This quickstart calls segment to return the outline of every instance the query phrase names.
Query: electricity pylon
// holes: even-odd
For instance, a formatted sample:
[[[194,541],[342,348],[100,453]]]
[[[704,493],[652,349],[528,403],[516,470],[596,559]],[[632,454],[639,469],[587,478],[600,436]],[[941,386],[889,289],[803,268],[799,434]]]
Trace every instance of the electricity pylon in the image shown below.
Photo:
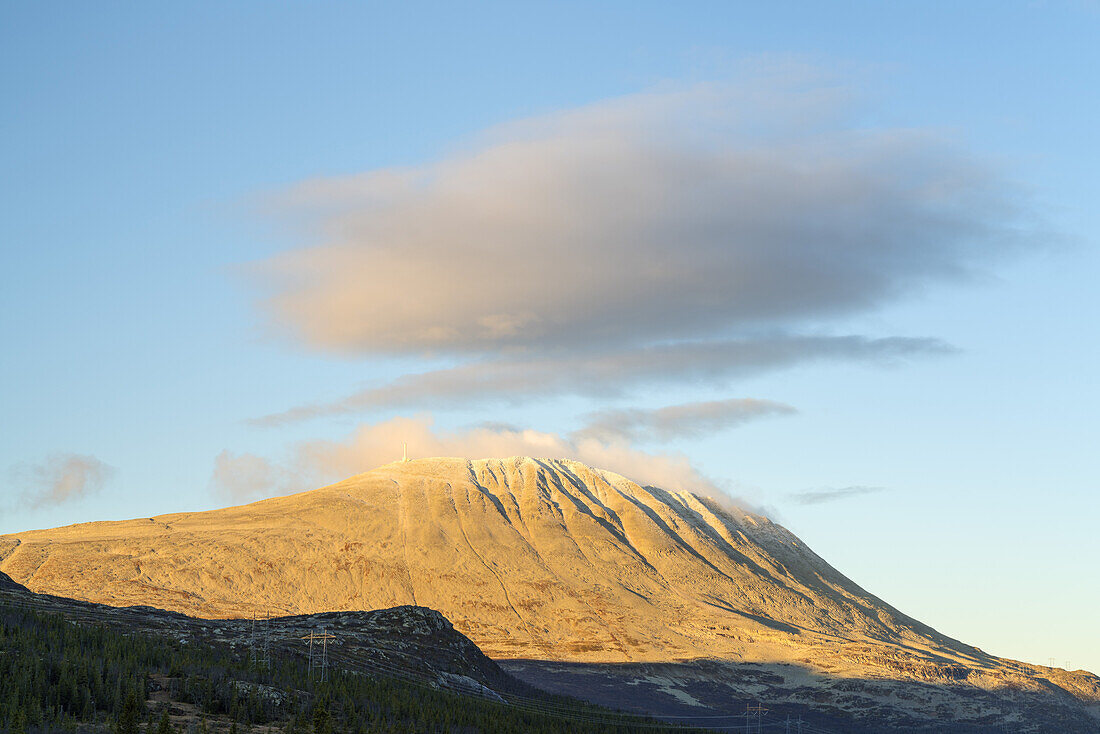
[[[309,672],[311,679],[316,679],[323,682],[327,680],[327,644],[329,640],[336,639],[334,635],[328,634],[323,626],[319,635],[312,631],[308,636],[302,636],[301,639],[308,642],[309,648]],[[314,654],[314,643],[319,644],[321,649],[318,654]],[[315,676],[314,671],[319,671],[319,677]]]
[[[767,713],[769,710],[758,703],[756,706],[747,706],[746,711],[746,718],[747,724],[751,723],[751,718],[755,718],[755,732],[762,732],[762,721],[763,715]],[[749,731],[753,731],[751,728]]]

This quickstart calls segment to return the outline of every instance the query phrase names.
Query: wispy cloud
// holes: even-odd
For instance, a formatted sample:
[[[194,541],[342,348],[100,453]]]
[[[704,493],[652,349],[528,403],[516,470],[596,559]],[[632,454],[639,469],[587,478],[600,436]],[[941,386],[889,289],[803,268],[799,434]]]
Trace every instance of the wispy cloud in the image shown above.
[[[520,455],[547,458],[568,458],[622,474],[638,482],[670,489],[687,489],[709,494],[722,494],[713,482],[692,466],[687,457],[679,453],[641,451],[623,437],[600,438],[578,434],[567,436],[504,425],[483,425],[453,431],[437,430],[430,415],[397,417],[379,423],[362,425],[344,439],[307,441],[294,445],[285,460],[270,460],[248,454],[236,455],[225,451],[217,457],[210,487],[221,496],[239,500],[312,489],[399,459],[403,442],[408,444],[410,454],[415,457],[456,456],[471,458],[503,457]]]
[[[826,361],[854,361],[872,364],[894,364],[914,357],[953,352],[953,348],[939,340],[901,337],[875,339],[859,336],[806,336],[774,335],[750,338],[684,342],[656,345],[610,352],[540,355],[474,362],[447,369],[405,375],[385,385],[365,389],[334,402],[306,405],[254,420],[256,425],[275,425],[329,415],[431,406],[440,408],[497,401],[515,403],[532,398],[568,394],[607,398],[622,396],[639,387],[680,382],[702,383],[722,387],[732,379],[811,362]]]
[[[716,401],[697,402],[652,409],[634,408],[599,411],[590,415],[586,426],[575,435],[607,439],[621,438],[632,441],[663,440],[696,437],[709,434],[764,417],[797,413],[796,408],[776,401],[753,399],[728,399]]]
[[[226,450],[217,455],[209,484],[210,489],[220,498],[235,501],[244,501],[274,494],[282,494],[308,488],[299,486],[302,480],[297,472],[258,455],[247,453],[238,454]]]
[[[429,415],[410,418],[396,418],[382,423],[361,427],[347,440],[336,442],[311,442],[300,446],[300,456],[308,467],[341,475],[364,471],[395,459],[402,442],[407,442],[413,456],[458,456],[478,458],[524,455],[545,458],[568,458],[623,474],[639,482],[675,489],[714,489],[714,485],[691,465],[686,456],[671,452],[649,452],[638,450],[625,440],[603,440],[582,436],[566,436],[530,429],[480,426],[454,431],[436,430]]]
[[[788,497],[797,504],[806,505],[825,503],[849,498],[882,492],[886,488],[877,486],[863,486],[858,485],[836,488],[819,488],[790,494]]]
[[[59,505],[78,500],[99,491],[116,470],[94,456],[74,454],[55,454],[36,464],[23,464],[13,468],[13,482],[22,488],[17,500],[22,506],[32,509]]]

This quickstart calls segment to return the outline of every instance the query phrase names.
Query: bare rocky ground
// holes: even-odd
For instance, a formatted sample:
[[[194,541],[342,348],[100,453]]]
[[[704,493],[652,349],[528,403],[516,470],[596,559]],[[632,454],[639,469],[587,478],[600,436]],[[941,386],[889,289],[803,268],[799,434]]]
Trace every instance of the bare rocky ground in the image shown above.
[[[329,487],[234,508],[109,523],[91,523],[0,537],[0,569],[33,590],[118,606],[144,604],[209,618],[272,616],[297,620],[274,634],[290,636],[312,625],[338,626],[332,612],[412,606],[436,608],[466,637],[517,676],[538,685],[607,703],[676,714],[729,714],[728,701],[759,700],[777,709],[812,710],[853,727],[883,725],[903,727],[950,726],[955,731],[1002,731],[1001,727],[1039,726],[1041,731],[1096,732],[1100,727],[1100,678],[1085,671],[1065,671],[1000,658],[942,634],[890,606],[832,568],[790,532],[767,518],[695,493],[640,486],[623,477],[572,462],[518,457],[498,460],[428,459],[387,465]],[[385,665],[407,664],[398,652],[389,652]],[[210,622],[211,628],[238,625],[251,622]],[[362,664],[365,648],[346,662]]]
[[[175,731],[196,734],[204,729],[211,734],[221,734],[233,731],[233,723],[227,716],[214,716],[206,715],[195,705],[173,699],[169,692],[171,680],[168,676],[153,676],[151,682],[152,688],[146,701],[146,706],[151,710],[160,711],[166,708],[169,715],[169,722]],[[282,726],[274,724],[248,726],[248,734],[281,734],[285,731]]]
[[[579,697],[601,705],[626,711],[643,712],[671,721],[700,726],[744,725],[747,707],[764,704],[773,723],[802,720],[824,728],[856,734],[876,734],[880,732],[939,732],[957,734],[1002,734],[1006,732],[1100,732],[1099,710],[1056,686],[1038,680],[1033,687],[990,690],[957,680],[921,681],[880,678],[837,678],[807,667],[787,664],[731,663],[719,660],[703,660],[684,663],[598,664],[502,660],[502,667],[517,678],[555,694]]]

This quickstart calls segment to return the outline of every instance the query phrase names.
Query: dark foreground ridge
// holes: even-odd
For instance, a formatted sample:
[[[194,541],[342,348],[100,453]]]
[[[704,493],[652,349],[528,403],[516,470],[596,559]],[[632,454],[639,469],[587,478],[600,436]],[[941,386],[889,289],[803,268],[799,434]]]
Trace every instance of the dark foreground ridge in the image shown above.
[[[61,731],[134,733],[141,732],[440,732],[468,734],[496,732],[666,732],[686,729],[548,694],[511,678],[435,610],[409,606],[361,613],[343,612],[259,620],[205,620],[147,607],[118,608],[35,594],[0,573],[0,731],[24,734]]]

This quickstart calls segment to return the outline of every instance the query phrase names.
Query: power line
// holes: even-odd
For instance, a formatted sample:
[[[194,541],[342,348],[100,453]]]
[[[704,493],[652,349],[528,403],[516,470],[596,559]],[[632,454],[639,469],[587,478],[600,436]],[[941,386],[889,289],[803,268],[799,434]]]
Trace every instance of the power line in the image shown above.
[[[747,728],[753,723],[752,719],[755,718],[755,731],[758,733],[762,731],[762,722],[764,715],[768,713],[768,709],[764,707],[758,702],[755,706],[747,705],[745,714],[746,722],[746,727],[751,733],[752,729]]]
[[[262,652],[262,668],[270,673],[271,667],[270,644],[270,612],[265,612],[263,645]]]
[[[319,682],[325,682],[327,678],[328,661],[327,648],[328,641],[332,639],[336,639],[334,635],[329,635],[323,626],[319,635],[311,630],[308,636],[304,636],[300,637],[301,640],[308,641],[309,649],[309,675],[313,680],[315,669],[319,671]],[[319,643],[321,648],[318,654],[315,654],[314,649],[315,643]]]

